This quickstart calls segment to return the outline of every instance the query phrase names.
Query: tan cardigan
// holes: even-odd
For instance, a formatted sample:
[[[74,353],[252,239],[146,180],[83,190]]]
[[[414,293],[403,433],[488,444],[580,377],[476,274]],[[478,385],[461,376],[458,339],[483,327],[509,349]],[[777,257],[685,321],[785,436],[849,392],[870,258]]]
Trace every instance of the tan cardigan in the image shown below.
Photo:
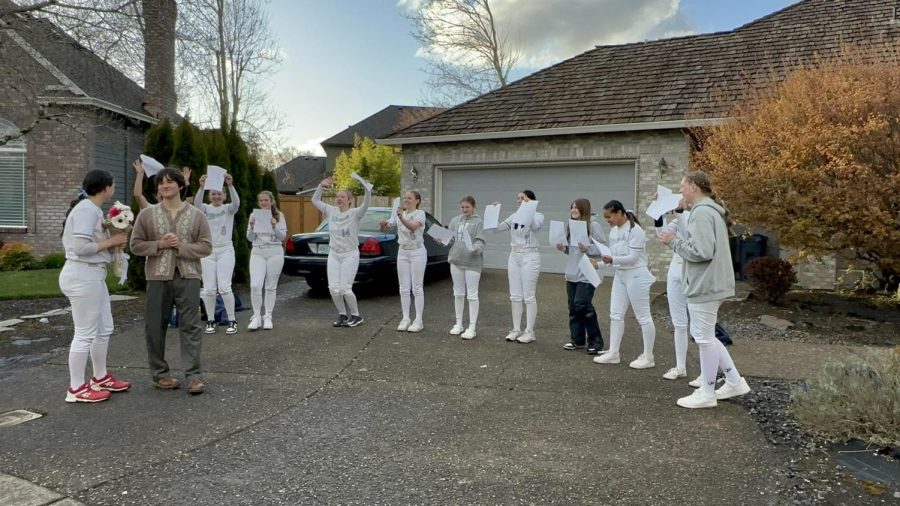
[[[162,204],[149,207],[138,214],[131,237],[130,248],[133,253],[146,257],[145,273],[147,281],[168,281],[174,278],[176,266],[181,277],[188,279],[201,279],[200,259],[209,255],[212,251],[212,242],[208,221],[204,213],[195,207],[187,203],[174,219]],[[177,236],[179,244],[177,250],[172,248],[158,249],[159,241],[168,232],[174,232]]]

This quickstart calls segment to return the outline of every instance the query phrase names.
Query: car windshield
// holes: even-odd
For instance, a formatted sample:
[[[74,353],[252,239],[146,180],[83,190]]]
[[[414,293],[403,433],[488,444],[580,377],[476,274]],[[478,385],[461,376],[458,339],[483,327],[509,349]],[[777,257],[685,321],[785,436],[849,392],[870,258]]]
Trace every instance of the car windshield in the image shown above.
[[[359,227],[359,231],[365,233],[381,233],[380,221],[389,219],[390,215],[390,211],[386,209],[375,210],[369,209],[361,221]],[[316,231],[321,232],[328,232],[328,224],[327,220],[322,222]]]

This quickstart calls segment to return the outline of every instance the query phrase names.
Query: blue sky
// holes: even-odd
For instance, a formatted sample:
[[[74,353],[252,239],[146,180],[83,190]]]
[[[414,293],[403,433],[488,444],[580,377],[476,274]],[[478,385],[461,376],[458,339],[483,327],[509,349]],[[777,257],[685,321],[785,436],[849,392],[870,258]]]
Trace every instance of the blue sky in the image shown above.
[[[420,105],[425,95],[423,61],[415,55],[419,47],[409,34],[411,28],[402,13],[413,0],[344,0],[272,0],[268,5],[272,25],[285,58],[280,71],[268,82],[273,103],[284,115],[288,125],[283,134],[285,145],[307,148],[391,104]],[[505,5],[516,4],[507,17],[519,36],[529,41],[524,67],[515,72],[518,77],[585,51],[597,44],[619,43],[693,33],[705,33],[732,29],[793,4],[792,0],[492,0],[499,22]]]

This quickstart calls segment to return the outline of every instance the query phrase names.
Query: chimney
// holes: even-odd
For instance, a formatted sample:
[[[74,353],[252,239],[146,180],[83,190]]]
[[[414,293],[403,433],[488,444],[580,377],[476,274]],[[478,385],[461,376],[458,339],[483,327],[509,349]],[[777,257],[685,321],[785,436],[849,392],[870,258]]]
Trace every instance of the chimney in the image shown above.
[[[177,11],[176,0],[142,0],[144,29],[145,59],[144,87],[145,91],[144,108],[152,116],[160,119],[171,118],[175,115],[177,101],[175,91],[175,46]]]

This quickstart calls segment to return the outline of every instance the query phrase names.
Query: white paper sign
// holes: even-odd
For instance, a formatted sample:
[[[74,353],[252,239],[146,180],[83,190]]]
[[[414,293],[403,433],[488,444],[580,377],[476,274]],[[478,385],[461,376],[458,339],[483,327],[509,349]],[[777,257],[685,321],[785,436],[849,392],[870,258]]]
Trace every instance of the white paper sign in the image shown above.
[[[549,242],[551,247],[555,247],[560,244],[565,245],[567,241],[566,240],[565,232],[564,223],[560,221],[551,221],[550,223]]]
[[[154,176],[164,168],[162,164],[153,158],[149,156],[141,154],[140,158],[145,174],[148,178]]]
[[[579,266],[580,270],[587,280],[596,288],[601,283],[601,279],[599,274],[593,266],[590,261],[590,259],[587,255],[583,255],[579,262]]]
[[[521,203],[518,209],[511,220],[514,223],[529,227],[532,223],[539,201],[527,201]]]
[[[391,215],[388,221],[388,225],[392,227],[397,226],[397,210],[399,209],[401,200],[398,196],[397,198],[393,199]]]
[[[467,228],[463,226],[463,237],[464,243],[466,247],[469,252],[474,252],[475,250],[472,240]]]
[[[219,192],[223,191],[227,171],[219,166],[209,165],[207,168],[206,178],[203,190],[219,191]]]
[[[501,204],[497,204],[495,205],[490,205],[486,206],[484,211],[483,226],[484,229],[496,229],[499,224],[499,219],[501,207]]]
[[[254,221],[253,230],[255,234],[274,234],[274,230],[271,221],[273,217],[271,210],[263,209],[254,209],[252,212],[251,217]]]
[[[593,243],[600,251],[601,256],[612,256],[612,253],[610,249],[605,245],[601,243],[595,239],[591,238],[591,240]]]
[[[646,214],[655,220],[657,220],[664,214],[678,207],[678,204],[682,198],[680,193],[673,193],[672,191],[665,187],[658,185],[657,188],[657,199],[652,202],[646,211]]]
[[[586,246],[589,245],[589,240],[587,232],[587,222],[580,220],[573,220],[569,219],[570,239],[570,246],[574,247],[578,247],[579,243]]]
[[[363,178],[358,174],[355,172],[353,172],[350,177],[358,181],[365,187],[367,191],[371,191],[374,185]]]
[[[454,234],[449,230],[443,227],[437,225],[433,225],[425,232],[439,242],[445,245],[449,244]]]

